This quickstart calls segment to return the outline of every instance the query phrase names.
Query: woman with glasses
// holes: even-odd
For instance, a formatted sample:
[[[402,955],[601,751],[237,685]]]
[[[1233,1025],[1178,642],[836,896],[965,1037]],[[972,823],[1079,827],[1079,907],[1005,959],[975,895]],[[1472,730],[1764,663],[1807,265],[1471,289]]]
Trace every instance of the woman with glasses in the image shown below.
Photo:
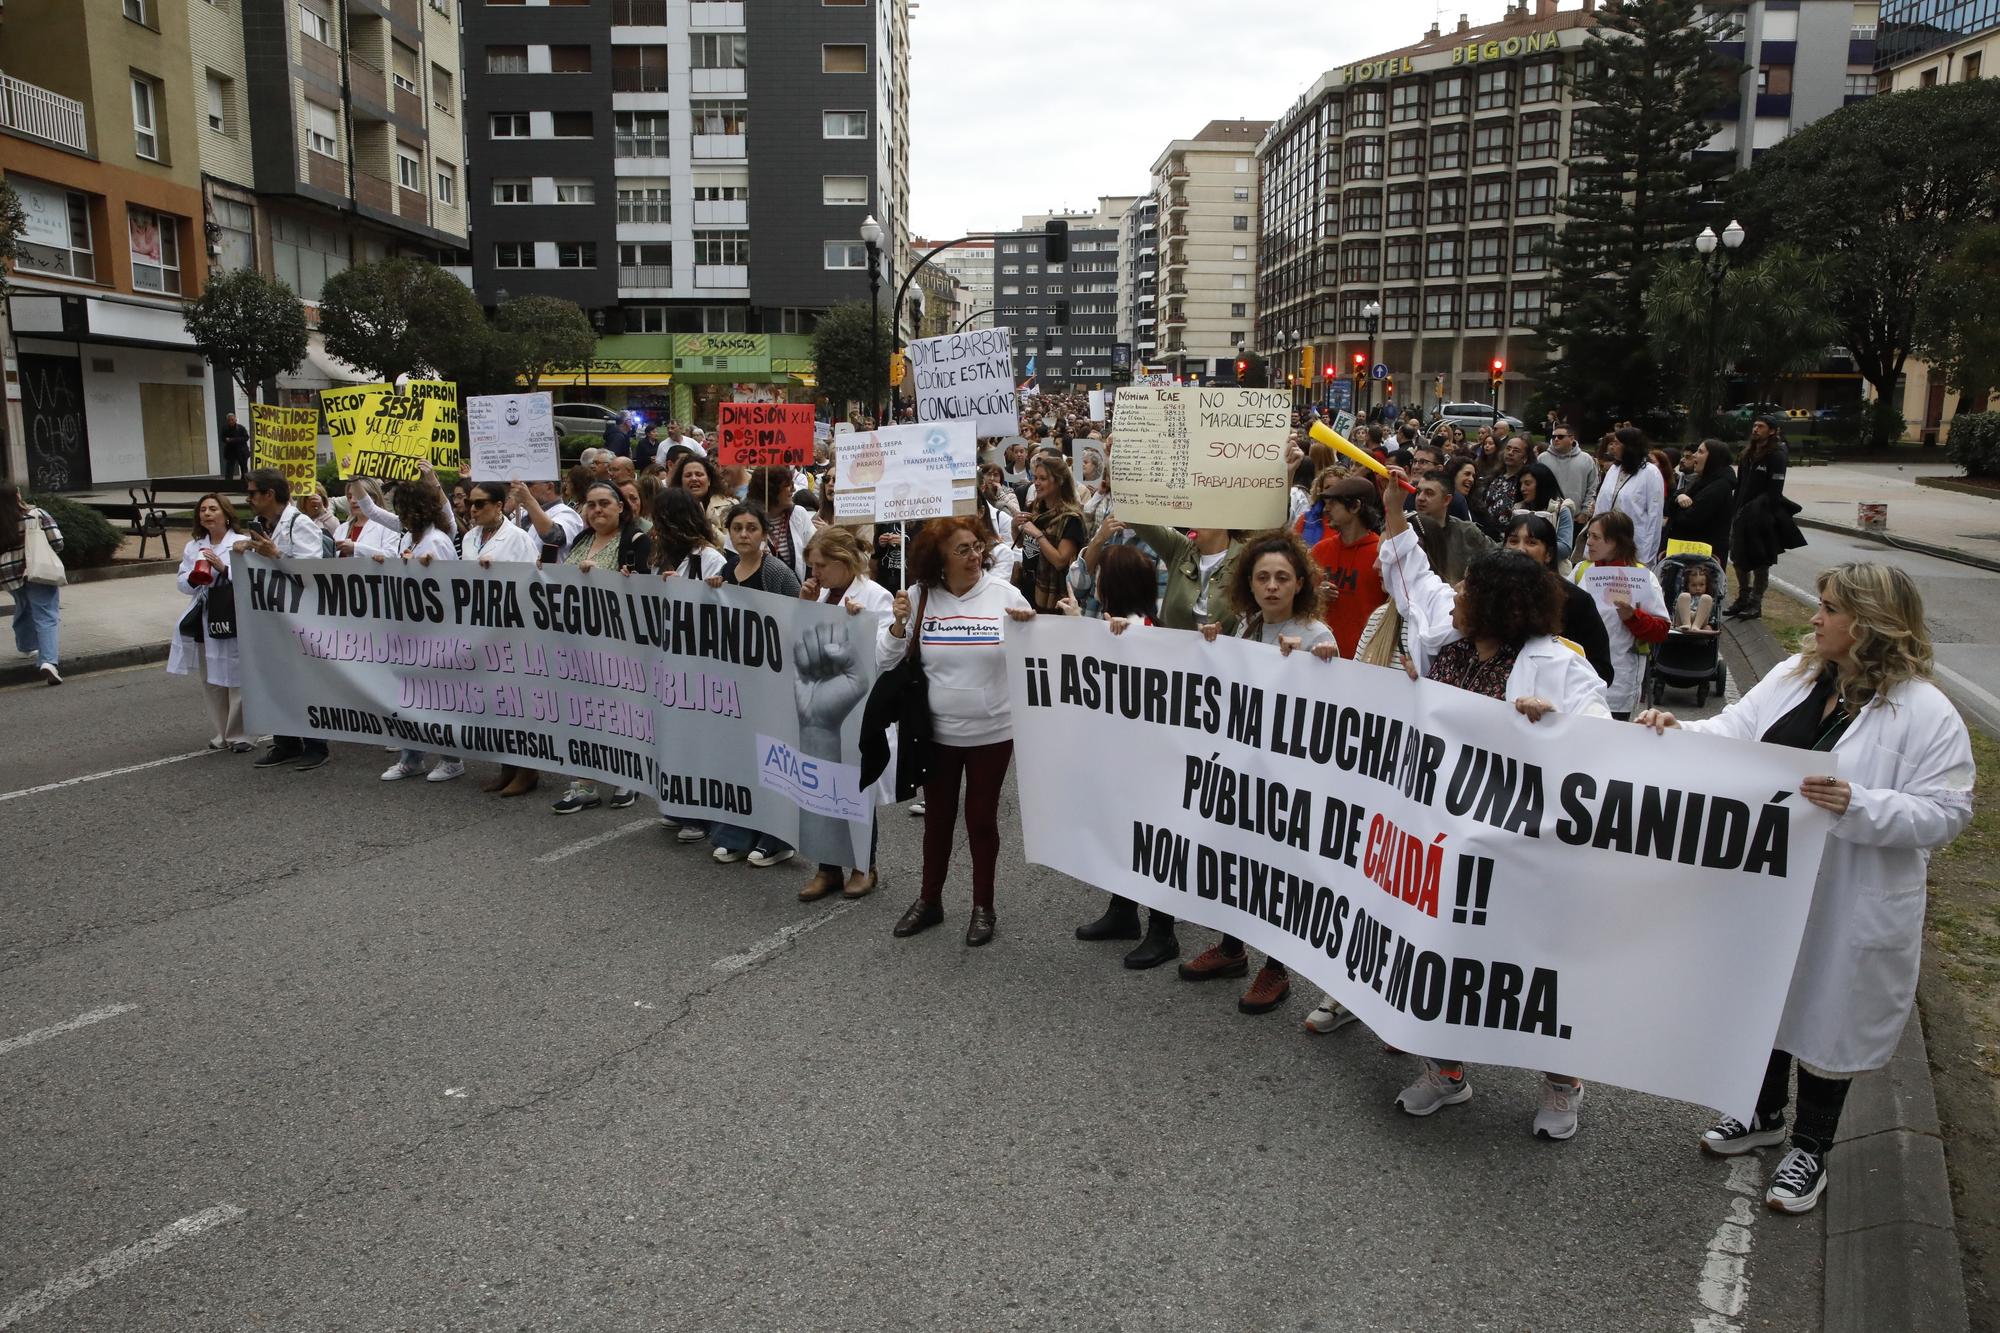
[[[614,484],[607,480],[591,483],[584,491],[581,511],[586,527],[572,544],[563,562],[585,576],[603,568],[626,576],[651,565],[652,537],[639,531],[624,496]],[[596,807],[600,802],[595,782],[573,778],[552,809],[558,816]],[[607,804],[610,809],[626,809],[636,802],[637,790],[613,787]]]

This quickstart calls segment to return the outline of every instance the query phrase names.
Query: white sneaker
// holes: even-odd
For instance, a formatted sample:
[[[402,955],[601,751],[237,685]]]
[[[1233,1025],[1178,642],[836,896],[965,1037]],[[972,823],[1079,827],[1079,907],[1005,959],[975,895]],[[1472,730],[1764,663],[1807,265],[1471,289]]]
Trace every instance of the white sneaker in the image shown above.
[[[1461,1068],[1456,1076],[1446,1074],[1438,1062],[1429,1058],[1422,1058],[1422,1074],[1418,1081],[1398,1094],[1396,1105],[1406,1113],[1420,1117],[1427,1116],[1444,1106],[1463,1103],[1471,1097],[1472,1089]]]
[[[684,825],[679,827],[676,836],[678,841],[682,843],[693,843],[705,840],[708,836],[707,828],[690,825]]]
[[[1533,1120],[1533,1132],[1536,1137],[1557,1141],[1567,1140],[1576,1134],[1578,1126],[1578,1109],[1584,1096],[1582,1083],[1573,1084],[1544,1077],[1541,1106]]]
[[[786,845],[767,852],[761,848],[755,848],[748,854],[748,862],[755,867],[763,868],[780,864],[794,857],[796,850]]]
[[[426,776],[427,782],[438,783],[462,777],[465,771],[462,761],[451,760],[438,763]]]
[[[1323,1036],[1358,1020],[1358,1016],[1327,994],[1303,1022],[1304,1029]]]
[[[915,800],[907,808],[908,814],[913,817],[922,817],[925,813],[925,802],[922,800]]]
[[[406,764],[399,761],[380,774],[381,780],[387,782],[397,781],[417,776],[423,773],[421,765]]]
[[[712,857],[716,862],[726,864],[734,863],[746,859],[746,853],[728,848],[718,846],[713,849]]]

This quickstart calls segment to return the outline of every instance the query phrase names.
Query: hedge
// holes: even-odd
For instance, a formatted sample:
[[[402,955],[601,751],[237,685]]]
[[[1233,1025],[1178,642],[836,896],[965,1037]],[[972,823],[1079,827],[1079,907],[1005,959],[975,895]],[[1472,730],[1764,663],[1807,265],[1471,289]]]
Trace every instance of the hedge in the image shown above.
[[[56,495],[42,496],[30,495],[25,497],[28,503],[46,511],[55,519],[63,534],[62,562],[67,569],[82,569],[108,564],[116,553],[124,535],[97,510],[87,505]]]
[[[1945,451],[1948,458],[1963,468],[1968,476],[2000,476],[2000,412],[1987,411],[1975,413],[1961,413],[1954,418],[1950,427]]]

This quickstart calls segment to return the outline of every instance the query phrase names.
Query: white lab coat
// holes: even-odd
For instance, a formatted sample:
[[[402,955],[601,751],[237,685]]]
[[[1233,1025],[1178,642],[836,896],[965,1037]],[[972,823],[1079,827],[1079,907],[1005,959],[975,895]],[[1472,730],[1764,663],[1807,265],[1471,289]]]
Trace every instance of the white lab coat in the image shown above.
[[[1596,496],[1593,515],[1614,510],[1625,514],[1632,520],[1638,564],[1650,566],[1660,557],[1666,484],[1658,468],[1649,462],[1629,478],[1615,462],[1604,474]]]
[[[1929,855],[1955,837],[1971,819],[1974,763],[1965,724],[1944,694],[1929,682],[1913,681],[1894,687],[1882,701],[1866,706],[1833,747],[1839,775],[1851,785],[1851,804],[1828,836],[1775,1047],[1828,1075],[1849,1075],[1883,1067],[1894,1054],[1912,1006],[1919,974]],[[1797,656],[1773,670],[1733,706],[1713,718],[1683,723],[1682,729],[1754,741],[1810,693],[1813,680],[1796,674]]]
[[[461,539],[462,558],[469,561],[487,559],[497,563],[535,563],[541,558],[542,544],[538,536],[510,522],[502,521],[489,540],[479,525],[471,525]]]
[[[180,633],[177,617],[166,670],[172,674],[193,675],[205,673],[207,684],[234,688],[242,686],[238,638],[218,639],[206,636],[199,642]],[[249,544],[249,534],[231,531],[220,542],[212,542],[205,534],[186,543],[177,576],[177,587],[190,597],[190,607],[206,601],[208,586],[196,586],[188,580],[204,546],[211,546],[228,560],[232,551]]]
[[[1412,528],[1379,543],[1378,564],[1386,591],[1405,621],[1405,648],[1422,676],[1439,650],[1461,637],[1451,623],[1457,592],[1432,570]],[[1559,713],[1609,717],[1604,683],[1584,657],[1553,636],[1540,636],[1523,643],[1507,681],[1507,698],[1538,697],[1551,701]]]

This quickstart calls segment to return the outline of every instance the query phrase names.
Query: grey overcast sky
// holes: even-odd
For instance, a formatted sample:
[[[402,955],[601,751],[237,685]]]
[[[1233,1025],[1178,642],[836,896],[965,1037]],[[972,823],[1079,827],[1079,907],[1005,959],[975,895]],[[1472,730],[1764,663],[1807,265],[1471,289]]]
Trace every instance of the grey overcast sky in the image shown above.
[[[1345,0],[1307,5],[1300,0],[1156,0],[1144,4],[1131,0],[921,0],[911,24],[912,233],[937,240],[1018,223],[1022,214],[1094,207],[1098,195],[1136,194],[1147,187],[1151,163],[1170,140],[1191,136],[1212,119],[1276,119],[1325,71],[1417,41],[1440,11],[1437,0]],[[1464,12],[1477,24],[1499,18],[1507,0],[1444,0],[1441,19],[1448,32]]]

